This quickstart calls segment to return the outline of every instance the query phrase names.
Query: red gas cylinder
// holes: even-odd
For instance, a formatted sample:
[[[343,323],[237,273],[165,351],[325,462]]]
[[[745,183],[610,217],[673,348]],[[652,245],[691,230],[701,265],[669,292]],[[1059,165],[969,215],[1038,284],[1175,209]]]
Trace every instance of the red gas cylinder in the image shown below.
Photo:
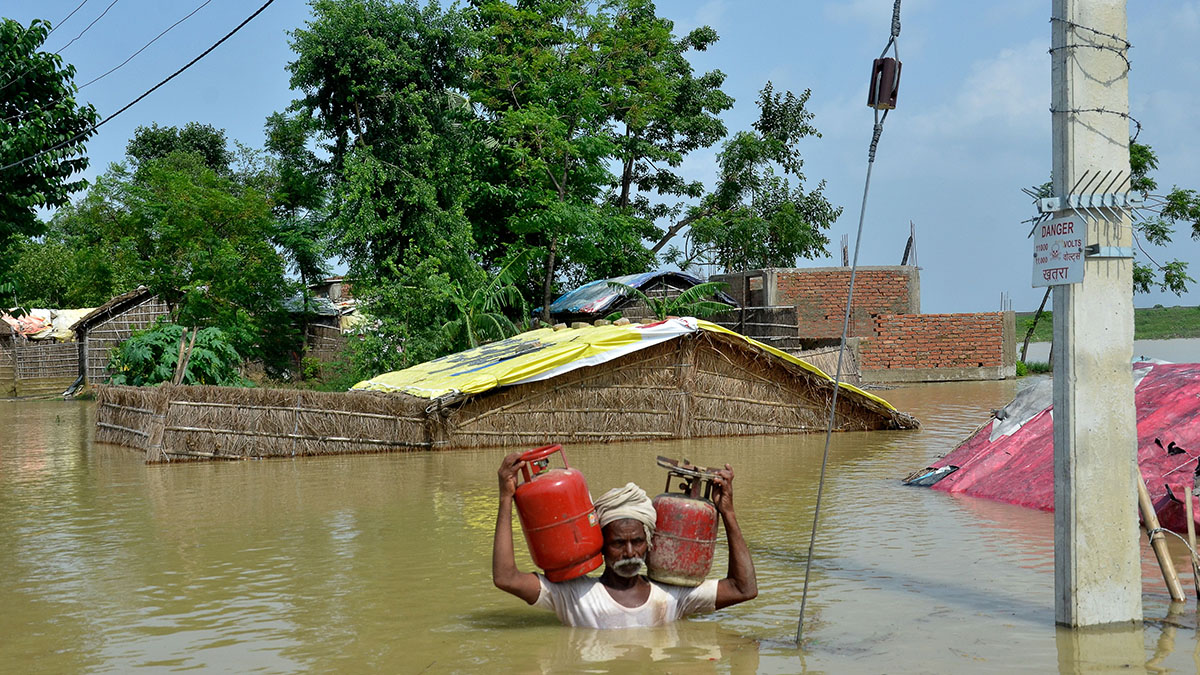
[[[520,457],[529,464],[522,468],[524,481],[516,489],[514,499],[526,541],[535,564],[544,570],[547,580],[558,582],[580,577],[597,568],[603,563],[603,537],[585,479],[581,473],[568,467],[560,445],[555,444],[528,451]],[[565,468],[548,469],[549,456],[558,452]]]
[[[663,583],[693,587],[704,581],[712,566],[718,527],[717,511],[711,500],[712,479],[715,471],[658,456],[658,464],[669,470],[665,492],[655,497],[653,502],[657,515],[653,545],[648,555],[647,566],[649,577]],[[676,479],[682,479],[679,493],[671,493],[672,483]]]

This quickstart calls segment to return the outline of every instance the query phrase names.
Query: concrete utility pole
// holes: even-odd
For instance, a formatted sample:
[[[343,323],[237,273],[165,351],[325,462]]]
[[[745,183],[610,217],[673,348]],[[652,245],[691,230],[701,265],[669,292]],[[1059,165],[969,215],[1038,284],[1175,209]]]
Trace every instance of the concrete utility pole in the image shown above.
[[[1054,383],[1055,547],[1056,622],[1070,626],[1085,626],[1142,620],[1137,507],[1136,420],[1131,369],[1133,330],[1132,284],[1131,231],[1127,213],[1106,208],[1110,220],[1088,223],[1084,244],[1098,245],[1112,256],[1085,258],[1083,283],[1055,286],[1053,295]],[[1128,113],[1128,64],[1124,57],[1127,7],[1124,0],[1053,0],[1052,41],[1053,194],[1067,197],[1085,171],[1129,175],[1129,120],[1118,113]],[[1112,190],[1129,190],[1119,184]]]

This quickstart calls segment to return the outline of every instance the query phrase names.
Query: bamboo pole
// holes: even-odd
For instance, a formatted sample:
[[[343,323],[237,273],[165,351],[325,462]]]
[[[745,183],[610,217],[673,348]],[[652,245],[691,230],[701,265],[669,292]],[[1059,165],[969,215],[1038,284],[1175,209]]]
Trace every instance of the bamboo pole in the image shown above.
[[[1195,482],[1194,474],[1185,497],[1188,542],[1189,546],[1189,558],[1191,561],[1194,588],[1198,601],[1200,601],[1200,565],[1198,565],[1195,552],[1196,550],[1196,537],[1194,519],[1194,509],[1193,505]]]
[[[188,330],[185,326],[182,333],[178,351],[176,369],[172,379],[172,384],[178,385],[181,382],[184,358],[187,339]]]
[[[1186,598],[1171,558],[1165,535],[1159,531],[1160,527],[1149,493],[1139,469],[1139,474],[1137,482],[1138,494],[1138,501],[1144,523],[1148,532],[1152,532],[1151,545],[1155,554],[1173,602],[1184,602]]]

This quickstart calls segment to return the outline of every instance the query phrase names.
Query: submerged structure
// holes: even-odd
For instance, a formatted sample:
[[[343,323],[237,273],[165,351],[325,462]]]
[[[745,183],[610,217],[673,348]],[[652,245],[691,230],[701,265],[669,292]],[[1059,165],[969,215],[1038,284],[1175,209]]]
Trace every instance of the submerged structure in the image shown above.
[[[1008,404],[946,456],[929,467],[909,475],[906,482],[956,494],[978,497],[1048,511],[1054,509],[1054,480],[1052,380],[1046,379],[1022,391]],[[1200,459],[1200,426],[1194,422],[1200,417],[1200,364],[1179,364],[1140,362],[1133,364],[1134,387],[1138,434],[1137,461],[1162,527],[1177,531],[1186,531],[1185,500],[1190,495]]]
[[[602,442],[824,431],[835,384],[827,374],[795,357],[708,322],[683,317],[654,323],[537,330],[364,381],[345,394],[207,387],[100,388],[97,439],[145,450],[150,462],[180,458],[234,458],[501,446],[531,446],[554,442]],[[879,397],[842,383],[837,405],[835,430],[911,429],[920,424]]]

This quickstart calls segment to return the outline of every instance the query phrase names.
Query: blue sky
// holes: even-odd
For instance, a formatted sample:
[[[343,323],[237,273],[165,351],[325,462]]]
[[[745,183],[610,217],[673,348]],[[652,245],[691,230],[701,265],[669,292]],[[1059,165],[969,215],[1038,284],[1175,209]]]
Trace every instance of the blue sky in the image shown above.
[[[888,118],[874,168],[860,265],[899,264],[911,222],[915,223],[924,312],[995,311],[1006,293],[1018,311],[1035,309],[1043,290],[1030,287],[1032,246],[1022,221],[1034,213],[1021,187],[1048,180],[1050,169],[1050,0],[1007,0],[998,3],[955,0],[904,0],[899,50],[904,67],[899,106]],[[891,15],[891,0],[710,0],[706,2],[659,1],[659,14],[675,21],[679,33],[707,23],[720,33],[720,42],[692,59],[697,70],[720,69],[728,75],[725,88],[738,102],[725,116],[730,131],[746,128],[756,117],[756,92],[770,79],[778,90],[813,90],[809,106],[822,137],[806,139],[801,146],[809,185],[825,179],[830,200],[846,209],[830,232],[832,257],[801,264],[834,265],[841,236],[847,233],[854,244],[873,114],[864,104],[870,64],[886,43]],[[309,6],[299,0],[280,0],[201,62],[104,127],[89,143],[90,177],[121,157],[135,127],[152,123],[179,125],[194,120],[225,129],[229,138],[261,147],[265,116],[285,108],[293,97],[285,67],[292,56],[286,33],[307,21]],[[1158,152],[1160,192],[1175,186],[1200,188],[1196,112],[1200,99],[1190,48],[1200,40],[1200,1],[1129,2],[1131,114],[1145,127],[1139,138]],[[214,0],[120,70],[79,92],[104,115],[112,113],[207,48],[262,4],[257,0]],[[62,52],[82,84],[112,67],[203,1],[119,0],[90,30]],[[80,0],[2,0],[0,14],[26,23],[36,17],[58,21],[78,5]],[[83,30],[112,0],[91,0],[49,38],[48,49],[59,49]],[[1200,245],[1182,231],[1169,251],[1150,251],[1158,260],[1175,257],[1191,262],[1191,275],[1200,280]],[[683,166],[686,174],[713,184],[717,148],[694,153]],[[1181,299],[1171,294],[1136,295],[1136,306],[1200,304],[1200,283]]]

